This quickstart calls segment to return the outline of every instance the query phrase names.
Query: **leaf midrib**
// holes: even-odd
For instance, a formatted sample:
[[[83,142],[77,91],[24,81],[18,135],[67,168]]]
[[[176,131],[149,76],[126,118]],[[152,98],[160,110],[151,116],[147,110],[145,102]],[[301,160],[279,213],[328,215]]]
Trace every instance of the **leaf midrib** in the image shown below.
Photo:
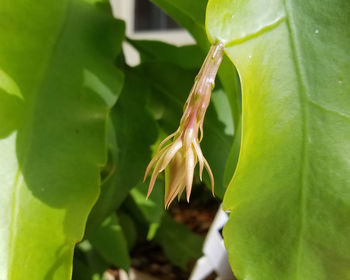
[[[299,227],[298,242],[296,250],[296,269],[295,273],[296,277],[295,279],[302,279],[299,277],[300,273],[300,266],[302,246],[302,238],[304,234],[306,210],[306,198],[305,189],[307,188],[305,172],[307,157],[307,152],[308,144],[307,140],[308,122],[308,117],[307,102],[308,98],[307,94],[308,84],[305,80],[306,75],[302,75],[306,72],[303,70],[303,66],[299,59],[302,55],[301,54],[300,47],[297,39],[296,28],[297,28],[293,20],[292,8],[289,5],[288,0],[283,0],[286,16],[286,23],[288,30],[289,37],[291,46],[292,55],[295,66],[295,70],[299,86],[298,90],[298,94],[300,106],[302,129],[302,139],[301,156],[300,179],[300,204]]]

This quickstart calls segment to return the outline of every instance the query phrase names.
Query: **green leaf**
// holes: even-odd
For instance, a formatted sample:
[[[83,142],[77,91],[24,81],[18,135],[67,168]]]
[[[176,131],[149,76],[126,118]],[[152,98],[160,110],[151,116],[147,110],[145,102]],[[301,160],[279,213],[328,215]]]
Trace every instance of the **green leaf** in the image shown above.
[[[104,276],[104,272],[108,269],[108,264],[97,252],[91,245],[88,240],[84,240],[77,245],[74,254],[74,266],[72,278],[74,280],[106,280]]]
[[[114,164],[113,172],[109,178],[103,184],[101,190],[101,194],[89,218],[88,225],[88,233],[92,231],[109,215],[119,207],[130,191],[133,187],[143,180],[144,173],[151,156],[151,145],[155,142],[157,135],[157,131],[156,122],[146,108],[149,89],[142,79],[136,72],[131,69],[125,69],[125,83],[120,97],[116,105],[111,112],[111,118],[115,131],[116,147],[111,150]]]
[[[130,259],[128,251],[127,242],[117,217],[114,213],[111,216],[107,217],[101,225],[90,235],[88,239],[93,246],[97,251],[107,262],[125,270],[128,270],[130,267]]]
[[[184,225],[179,223],[172,219],[170,215],[165,215],[159,228],[156,234],[155,239],[162,247],[166,256],[169,258],[172,263],[183,268],[186,268],[190,261],[193,261],[199,258],[202,254],[202,250],[204,239],[200,236],[192,232]]]
[[[148,183],[141,183],[131,190],[130,194],[143,216],[148,223],[149,227],[147,237],[148,240],[153,239],[154,236],[158,228],[164,214],[165,214],[164,203],[164,182],[159,180],[155,184],[154,188],[149,198],[146,199],[148,187]]]
[[[226,43],[226,52],[237,67],[242,82],[243,96],[243,127],[241,151],[238,166],[224,199],[224,207],[232,211],[227,225],[224,230],[224,236],[233,270],[239,279],[262,280],[280,279],[303,280],[350,279],[350,221],[350,140],[350,61],[349,57],[350,41],[350,2],[345,0],[305,1],[260,0],[256,1],[210,0],[207,11],[207,30],[212,41],[220,40]]]
[[[113,60],[119,49],[119,39],[123,34],[123,24],[113,19],[111,13],[84,0],[66,1],[58,1],[0,0],[1,11],[0,24],[0,154],[0,184],[1,188],[0,211],[0,279],[12,280],[23,279],[70,279],[74,245],[82,237],[87,216],[98,196],[100,180],[99,169],[106,161],[106,121],[109,109],[114,103],[122,85],[122,73],[114,67]]]
[[[122,228],[129,250],[133,248],[137,240],[137,231],[136,226],[132,218],[129,214],[124,211],[118,211],[118,216],[120,225]]]
[[[241,139],[241,129],[242,125],[240,121],[235,129],[235,135],[233,143],[229,152],[229,153],[225,167],[224,174],[223,183],[226,188],[229,184],[233,176],[238,162],[240,149]],[[241,120],[240,118],[239,121]]]

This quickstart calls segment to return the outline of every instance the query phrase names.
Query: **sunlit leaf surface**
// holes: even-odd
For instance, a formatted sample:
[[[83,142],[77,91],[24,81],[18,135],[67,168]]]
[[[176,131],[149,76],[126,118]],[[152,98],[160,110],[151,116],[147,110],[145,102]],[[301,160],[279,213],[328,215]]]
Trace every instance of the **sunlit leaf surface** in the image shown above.
[[[227,53],[237,67],[242,82],[243,98],[243,124],[241,152],[237,169],[225,196],[224,207],[231,210],[230,219],[224,231],[225,243],[228,249],[232,267],[239,280],[269,280],[274,279],[307,280],[350,279],[350,221],[350,140],[350,59],[349,55],[350,43],[350,2],[345,0],[326,1],[236,0],[210,0],[207,11],[207,30],[212,41],[220,40],[225,43]]]

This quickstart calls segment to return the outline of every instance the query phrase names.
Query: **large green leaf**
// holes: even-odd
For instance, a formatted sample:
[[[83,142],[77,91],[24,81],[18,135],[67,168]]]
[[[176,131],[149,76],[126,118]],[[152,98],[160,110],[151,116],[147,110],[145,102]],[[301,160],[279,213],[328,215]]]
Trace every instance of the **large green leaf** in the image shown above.
[[[239,279],[260,280],[284,279],[303,280],[350,279],[350,221],[350,114],[350,54],[350,2],[346,0],[304,1],[292,0],[210,0],[207,10],[207,29],[212,41],[221,40],[226,44],[226,51],[237,67],[242,82],[243,96],[243,127],[241,151],[238,166],[224,199],[224,207],[232,211],[224,235],[233,269]]]
[[[123,25],[113,19],[109,11],[103,5],[95,6],[94,1],[81,0],[59,1],[0,0],[0,110],[0,185],[1,189],[0,206],[0,279],[12,280],[23,279],[70,279],[74,244],[82,237],[87,216],[99,193],[100,167],[106,162],[106,121],[108,110],[115,101],[122,84],[122,73],[113,66],[113,60],[120,46],[119,38],[123,32]]]

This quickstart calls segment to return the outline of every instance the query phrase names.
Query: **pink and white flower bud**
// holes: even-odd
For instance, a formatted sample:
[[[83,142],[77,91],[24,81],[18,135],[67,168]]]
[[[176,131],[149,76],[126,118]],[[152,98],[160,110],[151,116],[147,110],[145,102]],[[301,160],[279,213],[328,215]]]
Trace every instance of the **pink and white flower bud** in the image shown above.
[[[202,180],[202,172],[205,167],[211,179],[212,191],[214,196],[214,180],[212,172],[208,163],[203,155],[200,147],[200,143],[203,137],[203,125],[205,114],[210,102],[211,92],[214,86],[215,77],[223,57],[224,49],[222,43],[217,43],[211,47],[207,56],[196,78],[193,86],[184,107],[184,112],[177,130],[162,141],[158,147],[158,151],[147,167],[144,179],[145,180],[151,168],[154,167],[149,186],[147,197],[149,196],[154,186],[157,177],[159,173],[165,170],[166,174],[165,206],[167,209],[176,196],[180,197],[185,188],[187,201],[189,201],[193,180],[195,165],[199,162],[199,170],[200,180]],[[164,146],[168,141],[173,141],[169,144]],[[200,138],[197,137],[200,131]]]

